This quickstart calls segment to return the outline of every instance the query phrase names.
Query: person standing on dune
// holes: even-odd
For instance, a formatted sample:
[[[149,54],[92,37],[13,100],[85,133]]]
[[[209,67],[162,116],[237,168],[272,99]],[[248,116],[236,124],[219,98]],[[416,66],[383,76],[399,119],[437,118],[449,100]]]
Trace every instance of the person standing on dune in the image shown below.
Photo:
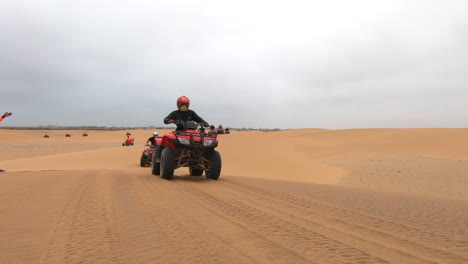
[[[4,120],[5,118],[10,116],[13,114],[10,112],[5,112],[0,118],[0,122]]]
[[[10,112],[5,112],[0,118],[0,122],[2,121],[7,117],[11,116],[13,114]],[[4,172],[6,170],[0,169],[0,172]]]

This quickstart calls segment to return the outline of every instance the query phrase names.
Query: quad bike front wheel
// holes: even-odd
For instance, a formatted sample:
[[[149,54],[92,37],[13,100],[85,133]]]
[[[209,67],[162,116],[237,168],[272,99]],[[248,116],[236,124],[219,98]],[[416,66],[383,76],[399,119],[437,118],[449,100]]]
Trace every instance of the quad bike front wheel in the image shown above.
[[[161,164],[160,162],[161,170],[161,178],[168,179],[166,180],[170,180],[173,178],[175,167],[175,153],[173,149],[169,147],[165,147],[162,151],[161,158]]]
[[[157,162],[156,161],[156,154],[155,152],[152,156],[151,166],[152,174],[154,175],[158,175],[158,177],[161,173],[161,163]]]
[[[205,174],[208,179],[218,180],[219,177],[221,172],[222,163],[221,156],[218,151],[213,151],[209,158],[210,162],[210,166],[209,170],[207,170],[206,169]]]

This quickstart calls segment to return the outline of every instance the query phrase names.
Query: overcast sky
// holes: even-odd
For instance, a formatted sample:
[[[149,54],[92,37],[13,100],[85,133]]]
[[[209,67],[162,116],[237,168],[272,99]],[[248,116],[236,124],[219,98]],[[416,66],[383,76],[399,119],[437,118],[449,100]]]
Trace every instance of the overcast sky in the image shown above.
[[[10,111],[15,114],[2,122],[2,126],[68,125],[136,126],[163,125],[163,118],[176,108],[176,99],[183,94],[191,99],[191,108],[211,124],[235,127],[289,128],[326,128],[330,129],[384,127],[468,127],[468,1],[394,0],[262,1],[256,0],[214,1],[98,0],[0,0],[0,112]]]

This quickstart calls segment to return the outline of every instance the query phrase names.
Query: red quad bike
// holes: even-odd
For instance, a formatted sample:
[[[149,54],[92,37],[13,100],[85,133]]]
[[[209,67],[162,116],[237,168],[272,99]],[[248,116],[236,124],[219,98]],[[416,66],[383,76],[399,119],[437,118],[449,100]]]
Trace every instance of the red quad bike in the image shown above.
[[[141,167],[146,167],[150,165],[151,165],[152,157],[153,154],[156,149],[156,146],[152,145],[147,149],[143,150],[140,160],[140,163]]]
[[[218,145],[218,141],[215,135],[205,133],[203,124],[198,124],[192,120],[185,123],[176,120],[176,124],[183,124],[186,129],[185,131],[175,131],[164,135],[161,143],[157,145],[157,151],[153,154],[151,164],[152,174],[159,175],[164,179],[171,180],[174,174],[174,170],[181,167],[189,167],[190,176],[200,176],[205,172],[206,178],[216,180],[220,177],[222,163],[221,156],[215,149]],[[197,131],[199,125],[201,128]]]
[[[140,163],[141,167],[146,167],[151,165],[153,155],[156,150],[156,145],[150,145],[148,149],[143,150],[142,155],[140,159]],[[162,137],[157,137],[156,139],[157,145],[160,145],[162,140]]]
[[[127,138],[122,144],[122,146],[134,146],[134,139],[132,138]]]

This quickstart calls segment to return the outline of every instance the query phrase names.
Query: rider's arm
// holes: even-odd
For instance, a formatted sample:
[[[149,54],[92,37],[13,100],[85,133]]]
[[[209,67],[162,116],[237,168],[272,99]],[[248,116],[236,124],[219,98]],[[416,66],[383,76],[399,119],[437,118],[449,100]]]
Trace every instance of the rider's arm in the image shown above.
[[[165,119],[164,117],[164,124],[174,123],[174,121],[176,118],[176,111],[171,112]]]
[[[203,119],[199,116],[198,115],[197,113],[193,111],[193,120],[197,122],[198,123],[203,123],[206,128],[208,125],[208,123]]]
[[[154,137],[152,137],[148,138],[148,139],[145,144],[145,145],[151,145],[152,144],[152,143],[151,139]],[[150,144],[150,143],[151,143],[151,144]]]
[[[12,115],[12,113],[10,112],[6,112],[1,116],[0,117],[0,123],[2,121],[7,117]]]

